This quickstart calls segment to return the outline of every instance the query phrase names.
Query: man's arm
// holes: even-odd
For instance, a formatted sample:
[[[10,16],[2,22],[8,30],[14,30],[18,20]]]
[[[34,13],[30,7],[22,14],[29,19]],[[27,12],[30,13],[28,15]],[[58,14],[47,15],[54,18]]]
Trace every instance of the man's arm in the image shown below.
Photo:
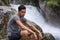
[[[26,24],[30,26],[31,29],[39,33],[38,35],[40,38],[41,40],[42,38],[42,33],[33,25],[29,22],[27,20]]]
[[[16,20],[16,22],[19,26],[20,27],[24,30],[26,30],[32,33],[34,32],[28,28],[24,26],[20,20]]]
[[[26,30],[31,33],[35,36],[35,39],[37,39],[37,37],[35,33],[36,32],[34,32],[25,26],[24,26],[20,20],[16,20],[16,23],[24,30]]]
[[[30,27],[33,31],[40,32],[36,27],[29,22],[27,21],[26,23],[29,27],[30,25]]]

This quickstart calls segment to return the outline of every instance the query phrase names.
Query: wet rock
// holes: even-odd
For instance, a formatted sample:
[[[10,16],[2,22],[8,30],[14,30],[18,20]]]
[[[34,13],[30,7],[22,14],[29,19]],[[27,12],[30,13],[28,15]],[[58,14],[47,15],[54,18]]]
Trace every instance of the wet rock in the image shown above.
[[[43,37],[43,40],[55,40],[55,39],[53,35],[49,33],[45,33]]]
[[[7,24],[9,20],[10,17],[16,13],[12,10],[11,9],[10,7],[0,6],[0,38],[2,39],[6,38],[7,34],[6,36],[7,32],[6,31],[7,27]]]

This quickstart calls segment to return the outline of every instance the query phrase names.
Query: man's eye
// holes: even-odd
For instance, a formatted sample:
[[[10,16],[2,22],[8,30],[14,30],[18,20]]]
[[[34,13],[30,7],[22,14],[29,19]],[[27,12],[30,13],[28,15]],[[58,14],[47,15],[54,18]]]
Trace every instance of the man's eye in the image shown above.
[[[21,12],[24,13],[26,12]]]

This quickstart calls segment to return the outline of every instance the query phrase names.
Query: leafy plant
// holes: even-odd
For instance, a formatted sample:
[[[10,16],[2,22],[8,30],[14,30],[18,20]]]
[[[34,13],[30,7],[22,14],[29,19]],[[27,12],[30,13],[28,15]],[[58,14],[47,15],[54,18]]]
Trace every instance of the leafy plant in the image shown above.
[[[60,5],[60,0],[45,0],[47,1],[47,5],[53,7],[57,6],[58,8]]]

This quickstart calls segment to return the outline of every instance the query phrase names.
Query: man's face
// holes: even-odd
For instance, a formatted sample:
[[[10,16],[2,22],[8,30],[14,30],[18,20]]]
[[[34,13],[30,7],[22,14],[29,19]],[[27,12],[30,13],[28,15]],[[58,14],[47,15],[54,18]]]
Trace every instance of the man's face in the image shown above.
[[[24,17],[26,12],[26,9],[21,9],[23,10],[19,11],[19,15],[20,17]]]

